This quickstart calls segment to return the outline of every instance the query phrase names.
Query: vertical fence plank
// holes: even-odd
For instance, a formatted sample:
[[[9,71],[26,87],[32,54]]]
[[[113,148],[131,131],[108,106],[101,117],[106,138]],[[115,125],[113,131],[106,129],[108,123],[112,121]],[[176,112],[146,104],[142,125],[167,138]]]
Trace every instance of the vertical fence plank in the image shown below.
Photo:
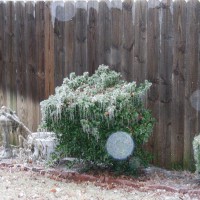
[[[26,66],[25,47],[25,3],[23,2],[16,2],[15,6],[16,12],[16,41],[17,39],[16,43],[17,63],[16,83],[17,103],[17,113],[20,119],[23,123],[28,124],[27,110],[26,103],[27,98],[26,87],[27,83],[26,82]]]
[[[185,60],[186,32],[186,3],[185,1],[175,1],[173,4],[173,26],[174,36],[173,51],[173,55],[172,82],[172,107],[171,112],[172,119],[171,142],[171,161],[172,167],[182,166],[183,156],[183,152],[184,130],[184,113],[185,79],[185,68],[186,68],[184,60]]]
[[[81,75],[83,72],[88,71],[87,64],[87,2],[85,1],[77,1],[76,4],[76,33],[75,50],[76,48],[75,57],[75,70],[78,75]]]
[[[13,88],[12,97],[12,109],[16,111],[17,109],[17,97],[16,88],[17,90],[16,83],[16,77],[17,73],[16,69],[18,64],[17,59],[17,51],[18,51],[16,47],[17,47],[17,35],[16,18],[16,11],[15,2],[12,2],[12,33],[12,67],[11,84]]]
[[[8,26],[7,39],[9,40],[8,43],[9,47],[8,62],[9,73],[8,73],[10,80],[7,90],[9,94],[10,98],[10,103],[9,107],[14,110],[16,109],[16,103],[15,99],[16,95],[15,85],[16,87],[15,80],[15,72],[16,70],[14,68],[14,51],[13,53],[14,45],[14,36],[15,38],[14,31],[14,2],[10,1],[12,2],[8,2],[9,10]]]
[[[159,132],[156,134],[159,134],[159,139],[158,143],[159,147],[159,164],[162,166],[169,166],[170,162],[171,152],[170,153],[171,137],[171,102],[172,98],[171,85],[171,75],[173,60],[173,54],[172,50],[173,40],[172,19],[173,21],[172,14],[172,1],[170,0],[163,0],[159,8],[161,12],[160,14],[161,20],[160,19],[161,33],[161,41],[160,52],[161,50],[160,59],[160,63],[159,74],[160,84],[159,91],[160,95],[159,110],[160,108],[159,115]]]
[[[134,33],[133,20],[132,11],[134,2],[131,0],[125,0],[123,3],[123,38],[122,43],[123,41],[122,48],[121,69],[121,72],[124,78],[128,81],[133,81],[133,54],[134,38],[135,40]]]
[[[88,2],[88,18],[87,35],[88,39],[87,42],[87,46],[88,52],[87,50],[88,66],[88,70],[90,74],[93,74],[96,68],[97,70],[98,66],[98,44],[98,29],[99,31],[98,22],[98,1],[91,0],[89,1]]]
[[[34,101],[34,106],[37,111],[35,115],[35,118],[36,124],[39,124],[40,120],[40,109],[39,102],[40,102],[45,99],[45,51],[45,20],[45,2],[41,1],[35,3],[35,11],[36,31],[36,57],[37,71],[36,75],[37,85],[37,98],[35,102]],[[36,128],[38,127],[33,127]]]
[[[25,5],[25,36],[26,50],[25,48],[26,55],[25,53],[26,59],[26,65],[27,72],[26,76],[27,90],[27,103],[28,113],[27,111],[28,117],[28,126],[31,130],[35,130],[37,125],[37,111],[35,105],[38,99],[37,82],[37,70],[36,49],[36,30],[35,9],[35,3],[33,2],[26,2]],[[35,116],[36,113],[36,118]]]
[[[52,21],[53,17],[51,13],[51,6],[49,1],[47,4],[46,2],[44,13],[45,11],[44,17],[45,17],[44,21],[45,21],[44,27],[45,25],[45,33],[44,38],[45,36],[44,46],[45,50],[44,51],[45,56],[44,60],[45,72],[45,98],[46,100],[49,96],[50,95],[54,93],[54,34],[53,23]]]
[[[113,70],[118,71],[120,71],[121,67],[121,54],[122,36],[122,1],[120,0],[113,0],[115,1],[111,1],[111,39],[111,56],[110,66]]]
[[[197,16],[198,18],[198,80],[197,84],[198,90],[198,100],[197,104],[199,107],[200,103],[200,2],[198,2],[197,5],[196,9],[198,14]],[[197,132],[194,134],[196,135],[200,134],[200,108],[198,108],[198,114],[197,112],[198,116],[198,123]]]
[[[54,32],[54,56],[55,62],[54,60],[55,70],[55,78],[54,76],[55,82],[55,86],[59,86],[62,84],[64,71],[64,60],[65,62],[64,55],[65,55],[63,43],[64,43],[64,6],[64,2],[58,1],[56,3],[56,1],[52,3],[53,8],[55,13],[54,12],[55,16]]]
[[[0,106],[1,106],[5,105],[6,101],[5,100],[5,74],[4,53],[5,52],[4,45],[4,18],[5,6],[4,2],[0,2]]]
[[[152,114],[156,121],[154,127],[153,133],[148,144],[148,149],[154,156],[153,160],[154,164],[158,164],[159,162],[158,157],[159,159],[159,150],[158,148],[160,144],[158,143],[159,139],[158,135],[159,127],[159,76],[160,44],[160,34],[159,13],[159,9],[156,8],[159,6],[160,2],[159,0],[149,0],[148,3],[147,24],[147,80],[149,80],[152,84],[152,85],[148,94],[148,107],[152,112]]]
[[[104,0],[99,2],[99,17],[98,21],[99,25],[99,65],[104,64],[104,65],[108,65],[110,64],[111,52],[111,18],[109,10],[110,10],[110,1],[108,0]]]
[[[147,10],[147,4],[146,0],[135,1],[135,40],[134,59],[134,80],[138,82],[137,83],[143,82],[145,80],[146,72],[146,30]]]
[[[73,1],[66,1],[65,4],[65,12],[69,13],[67,15],[67,17],[65,23],[65,27],[64,32],[65,30],[65,43],[64,41],[65,47],[65,76],[67,76],[72,72],[74,72],[75,62],[75,37],[76,19],[76,13],[75,2]]]
[[[192,105],[190,101],[191,97],[198,88],[198,47],[198,39],[199,41],[198,34],[198,24],[199,18],[198,7],[199,1],[195,0],[192,0],[187,2],[187,18],[186,25],[187,23],[186,39],[187,37],[186,44],[186,58],[185,60],[187,68],[186,67],[185,84],[185,104],[184,109],[185,107],[184,124],[184,167],[187,168],[192,168],[193,162],[194,164],[193,159],[192,142],[194,135],[197,133],[198,129],[198,110],[196,110],[190,105]],[[194,102],[195,104],[198,102]]]
[[[15,81],[14,83],[15,78],[12,76],[14,75],[13,68],[13,40],[14,36],[13,21],[14,17],[13,2],[9,1],[11,2],[7,2],[5,6],[5,29],[4,47],[5,53],[5,65],[6,67],[5,72],[6,82],[6,90],[7,106],[15,110],[16,109],[14,100],[15,94]]]
[[[9,34],[10,20],[10,11],[8,1],[5,5],[4,20],[4,47],[5,55],[4,53],[5,65],[5,87],[6,95],[5,93],[6,101],[6,106],[9,106],[10,108],[10,92],[12,91],[12,87],[10,90],[10,72],[9,55],[11,50],[9,49],[13,46],[9,43],[11,42]]]

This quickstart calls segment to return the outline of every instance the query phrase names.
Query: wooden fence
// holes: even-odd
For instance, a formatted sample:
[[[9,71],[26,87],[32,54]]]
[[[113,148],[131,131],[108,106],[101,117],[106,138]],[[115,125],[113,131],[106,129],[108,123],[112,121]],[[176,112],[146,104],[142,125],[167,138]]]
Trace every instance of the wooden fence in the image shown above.
[[[92,74],[99,64],[109,65],[113,69],[121,72],[126,80],[130,81],[134,80],[141,82],[147,79],[153,83],[151,90],[148,95],[147,105],[157,120],[152,137],[147,147],[154,155],[154,162],[162,166],[169,167],[183,166],[188,169],[193,165],[192,144],[193,137],[200,131],[200,118],[199,114],[200,106],[200,55],[200,2],[196,0],[191,0],[187,2],[180,0],[175,1],[167,0],[152,0],[124,1],[116,0],[114,1],[93,1],[39,2],[0,2],[0,105],[5,105],[14,109],[25,124],[32,130],[36,130],[40,120],[40,113],[39,102],[54,93],[54,88],[62,83],[63,78],[73,71],[80,75],[86,70]]]

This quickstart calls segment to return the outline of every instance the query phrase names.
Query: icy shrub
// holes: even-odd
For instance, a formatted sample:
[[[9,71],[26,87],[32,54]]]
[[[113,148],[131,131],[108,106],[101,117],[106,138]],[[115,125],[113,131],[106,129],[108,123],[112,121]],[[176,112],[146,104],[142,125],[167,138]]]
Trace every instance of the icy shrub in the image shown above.
[[[139,159],[142,164],[147,164],[149,156],[143,149],[143,145],[148,139],[152,131],[154,118],[153,120],[150,111],[144,108],[143,103],[143,99],[147,91],[151,85],[148,81],[138,86],[133,82],[129,83],[121,79],[121,74],[111,70],[107,66],[101,65],[95,73],[90,77],[87,72],[80,76],[76,76],[75,73],[71,73],[69,78],[65,78],[61,87],[57,87],[55,90],[55,95],[48,97],[50,98],[41,102],[42,120],[41,127],[47,131],[51,131],[57,133],[57,137],[59,141],[59,145],[58,149],[63,152],[63,156],[70,156],[90,161],[95,164],[103,164],[107,166],[115,167],[119,164],[120,168],[128,165],[130,157],[123,161],[117,161],[110,157],[105,148],[106,142],[109,136],[113,133],[119,131],[123,131],[129,133],[135,142],[136,147],[132,156]]]
[[[194,138],[193,143],[194,157],[196,165],[196,172],[199,173],[200,173],[200,135],[199,135],[195,137]]]

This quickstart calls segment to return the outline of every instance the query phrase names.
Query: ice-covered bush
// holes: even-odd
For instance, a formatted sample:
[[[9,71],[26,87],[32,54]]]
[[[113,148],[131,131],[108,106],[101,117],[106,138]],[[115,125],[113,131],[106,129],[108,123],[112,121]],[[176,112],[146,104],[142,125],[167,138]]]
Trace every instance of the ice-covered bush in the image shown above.
[[[154,121],[149,110],[145,109],[143,103],[144,96],[151,85],[148,81],[138,86],[133,82],[128,83],[122,79],[121,74],[111,70],[107,66],[101,65],[95,73],[90,77],[86,71],[82,76],[76,76],[75,73],[71,73],[69,77],[64,79],[62,86],[55,88],[55,95],[50,96],[48,100],[41,101],[42,121],[41,127],[47,131],[51,131],[57,133],[57,137],[59,141],[58,149],[66,155],[83,159],[89,161],[91,161],[95,164],[103,163],[109,166],[114,166],[117,162],[108,155],[105,147],[108,137],[113,133],[117,131],[123,131],[129,133],[135,141],[136,148],[132,156],[138,158],[143,164],[148,162],[148,157],[143,148],[143,144],[147,141],[152,131]],[[122,161],[120,161],[120,167],[121,165]]]
[[[196,165],[196,172],[199,173],[200,173],[200,135],[199,135],[195,137],[194,138],[193,143],[194,157]]]

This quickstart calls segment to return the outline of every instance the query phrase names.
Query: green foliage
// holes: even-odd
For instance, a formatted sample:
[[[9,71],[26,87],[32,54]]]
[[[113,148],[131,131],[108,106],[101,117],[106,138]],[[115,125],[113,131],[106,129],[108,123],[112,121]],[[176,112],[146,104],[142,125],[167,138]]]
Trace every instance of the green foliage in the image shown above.
[[[194,138],[193,143],[194,157],[196,165],[196,172],[199,173],[200,173],[200,135],[199,135],[195,137]]]
[[[71,73],[69,78],[65,78],[61,87],[57,87],[55,91],[55,95],[50,96],[47,100],[41,102],[42,120],[41,127],[46,130],[56,132],[59,142],[58,150],[63,153],[63,155],[71,156],[93,162],[95,164],[103,163],[116,169],[119,167],[121,169],[127,165],[123,171],[127,170],[127,167],[131,169],[128,161],[116,161],[109,156],[105,149],[106,141],[111,134],[117,131],[124,131],[130,134],[133,138],[136,145],[136,148],[132,156],[139,159],[141,164],[146,165],[149,160],[149,156],[144,152],[143,145],[148,139],[152,131],[154,119],[152,117],[150,111],[144,108],[143,101],[146,91],[150,88],[151,84],[147,81],[139,86],[134,82],[129,83],[121,79],[120,73],[110,70],[109,67],[102,65],[98,69],[90,78],[87,72],[80,76],[76,76],[75,73]]]

